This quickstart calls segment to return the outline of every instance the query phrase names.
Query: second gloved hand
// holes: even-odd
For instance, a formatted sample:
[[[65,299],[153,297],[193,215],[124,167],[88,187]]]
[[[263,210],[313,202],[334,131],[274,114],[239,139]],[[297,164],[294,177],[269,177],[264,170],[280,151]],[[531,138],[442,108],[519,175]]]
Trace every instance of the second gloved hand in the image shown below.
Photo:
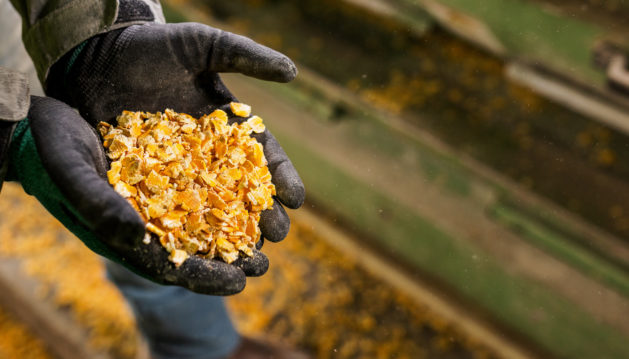
[[[228,104],[236,99],[225,86],[219,76],[219,72],[235,72],[265,80],[280,82],[288,82],[296,76],[297,70],[292,61],[282,54],[259,44],[247,38],[197,23],[165,24],[149,23],[116,30],[93,37],[66,55],[52,67],[47,82],[47,93],[77,108],[93,127],[100,121],[113,123],[122,110],[153,112],[162,111],[168,108],[198,117],[220,108],[231,114]],[[304,185],[288,157],[269,130],[255,136],[264,147],[264,151],[277,191],[277,196],[273,208],[262,213],[260,224],[263,237],[274,242],[282,240],[288,232],[290,221],[281,204],[291,208],[300,208],[305,196]]]
[[[141,243],[145,233],[145,224],[132,207],[106,182],[107,161],[99,138],[94,130],[69,106],[51,98],[32,97],[28,118],[18,124],[11,144],[8,179],[20,181],[26,192],[36,197],[62,224],[76,235],[92,250],[127,267],[137,273],[158,283],[179,285],[196,292],[217,295],[225,295],[237,293],[245,287],[245,275],[260,276],[268,269],[268,259],[256,250],[253,257],[240,259],[232,264],[192,256],[177,268],[168,260],[168,253],[155,239],[148,245]]]

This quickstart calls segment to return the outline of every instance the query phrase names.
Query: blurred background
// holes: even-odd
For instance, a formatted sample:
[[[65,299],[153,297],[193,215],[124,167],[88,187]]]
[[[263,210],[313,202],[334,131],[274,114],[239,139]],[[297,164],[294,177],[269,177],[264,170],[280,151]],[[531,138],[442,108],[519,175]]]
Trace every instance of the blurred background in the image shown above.
[[[621,0],[288,0],[161,0],[169,22],[196,21],[244,35],[286,54],[299,65],[299,77],[289,85],[272,84],[235,75],[223,76],[233,93],[263,118],[298,168],[308,191],[305,207],[291,212],[292,230],[287,241],[263,247],[272,264],[267,276],[250,279],[244,292],[228,299],[234,319],[242,333],[284,342],[303,349],[317,358],[629,358],[629,92],[629,1]],[[6,183],[0,196],[0,289],[0,358],[138,358],[146,355],[129,310],[118,293],[105,279],[101,262],[16,185]],[[17,51],[0,41],[4,63],[25,66]],[[2,7],[2,19],[10,15],[12,8]]]

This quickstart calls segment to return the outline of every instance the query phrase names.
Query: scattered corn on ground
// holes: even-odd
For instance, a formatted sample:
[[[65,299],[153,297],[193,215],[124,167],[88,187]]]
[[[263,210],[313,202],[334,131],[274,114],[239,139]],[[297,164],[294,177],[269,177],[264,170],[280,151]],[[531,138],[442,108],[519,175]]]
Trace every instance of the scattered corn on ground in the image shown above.
[[[135,353],[138,338],[130,311],[116,288],[105,279],[104,268],[100,259],[71,234],[58,222],[32,197],[27,196],[18,184],[5,183],[0,196],[0,239],[0,255],[22,259],[24,272],[40,281],[43,289],[40,294],[41,300],[51,300],[60,308],[68,308],[78,323],[90,331],[90,345],[98,349],[108,351],[120,358],[132,358]]]
[[[0,358],[40,359],[53,359],[48,353],[44,344],[36,337],[26,327],[4,310],[0,309],[0,334]]]
[[[250,278],[244,292],[228,299],[236,325],[244,334],[268,337],[300,347],[320,358],[478,358],[494,357],[483,347],[458,333],[455,323],[448,323],[431,313],[430,309],[413,302],[403,294],[371,276],[348,258],[326,244],[309,224],[296,222],[287,239],[280,244],[267,244],[264,248],[271,261],[270,271],[262,278]],[[89,346],[110,352],[116,358],[134,358],[138,336],[130,313],[120,295],[105,278],[101,260],[61,227],[32,197],[25,195],[19,185],[8,183],[0,196],[0,213],[12,215],[0,215],[0,233],[5,240],[0,242],[0,255],[21,258],[26,273],[42,282],[48,290],[41,293],[42,299],[53,300],[59,308],[69,308],[78,322],[90,335]],[[16,342],[25,340],[20,333]],[[0,327],[3,318],[0,312]]]
[[[431,313],[430,309],[413,302],[404,294],[370,275],[349,257],[329,246],[308,223],[294,221],[288,237],[280,244],[266,244],[265,249],[272,263],[265,277],[250,279],[244,292],[228,301],[241,330],[252,335],[265,334],[315,353],[317,358],[486,358],[494,356],[471,338],[465,338],[457,331],[455,323],[449,323]]]

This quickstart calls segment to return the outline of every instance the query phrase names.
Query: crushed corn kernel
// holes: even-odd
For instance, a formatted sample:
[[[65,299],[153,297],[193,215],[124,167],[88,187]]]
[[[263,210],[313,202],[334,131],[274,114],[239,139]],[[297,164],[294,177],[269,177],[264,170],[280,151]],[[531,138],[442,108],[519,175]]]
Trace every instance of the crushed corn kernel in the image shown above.
[[[262,211],[272,207],[275,190],[261,144],[251,137],[251,133],[263,133],[265,127],[260,117],[254,116],[241,123],[228,124],[228,116],[223,110],[217,110],[198,119],[168,109],[161,113],[152,113],[124,111],[117,119],[117,127],[103,122],[98,126],[109,158],[113,161],[107,175],[109,182],[119,194],[126,198],[146,222],[147,231],[157,236],[170,255],[169,260],[179,266],[191,255],[199,255],[205,258],[220,258],[229,264],[241,256],[251,256],[256,242],[260,239],[259,219]],[[249,117],[251,110],[250,105],[231,103],[232,112],[241,117]]]
[[[231,102],[230,104],[230,108],[233,113],[237,116],[242,117],[246,117],[250,116],[251,111],[251,107],[248,105],[240,103],[235,102]]]

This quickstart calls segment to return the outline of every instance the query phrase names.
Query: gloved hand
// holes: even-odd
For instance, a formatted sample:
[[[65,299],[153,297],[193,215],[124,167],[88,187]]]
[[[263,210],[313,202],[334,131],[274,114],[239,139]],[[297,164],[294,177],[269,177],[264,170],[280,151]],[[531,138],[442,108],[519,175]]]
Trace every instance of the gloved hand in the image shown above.
[[[177,269],[168,259],[168,253],[155,239],[148,245],[141,242],[145,233],[145,226],[141,218],[122,196],[116,193],[106,180],[107,161],[98,135],[74,110],[65,104],[51,98],[32,97],[28,118],[18,124],[11,143],[8,180],[19,180],[26,192],[34,196],[67,228],[80,238],[90,249],[123,265],[137,273],[158,283],[179,285],[200,293],[219,295],[226,295],[240,292],[245,286],[245,275],[255,276],[263,274],[268,269],[268,259],[258,251],[254,251],[254,256],[228,264],[221,261],[203,259],[197,256],[191,256]]]
[[[219,107],[231,115],[228,104],[236,99],[225,86],[219,77],[218,72],[237,72],[260,79],[287,83],[296,76],[296,67],[286,56],[243,37],[196,23],[166,24],[149,23],[112,31],[92,38],[65,56],[52,67],[47,83],[47,93],[79,109],[81,113],[93,127],[100,121],[112,122],[123,110],[157,112],[167,108],[197,116],[211,112]],[[262,236],[271,241],[281,241],[286,235],[290,225],[289,217],[277,200],[290,208],[299,208],[304,200],[305,193],[302,181],[285,153],[272,135],[266,131],[256,137],[263,147],[277,192],[277,197],[272,209],[262,213],[260,224]]]

